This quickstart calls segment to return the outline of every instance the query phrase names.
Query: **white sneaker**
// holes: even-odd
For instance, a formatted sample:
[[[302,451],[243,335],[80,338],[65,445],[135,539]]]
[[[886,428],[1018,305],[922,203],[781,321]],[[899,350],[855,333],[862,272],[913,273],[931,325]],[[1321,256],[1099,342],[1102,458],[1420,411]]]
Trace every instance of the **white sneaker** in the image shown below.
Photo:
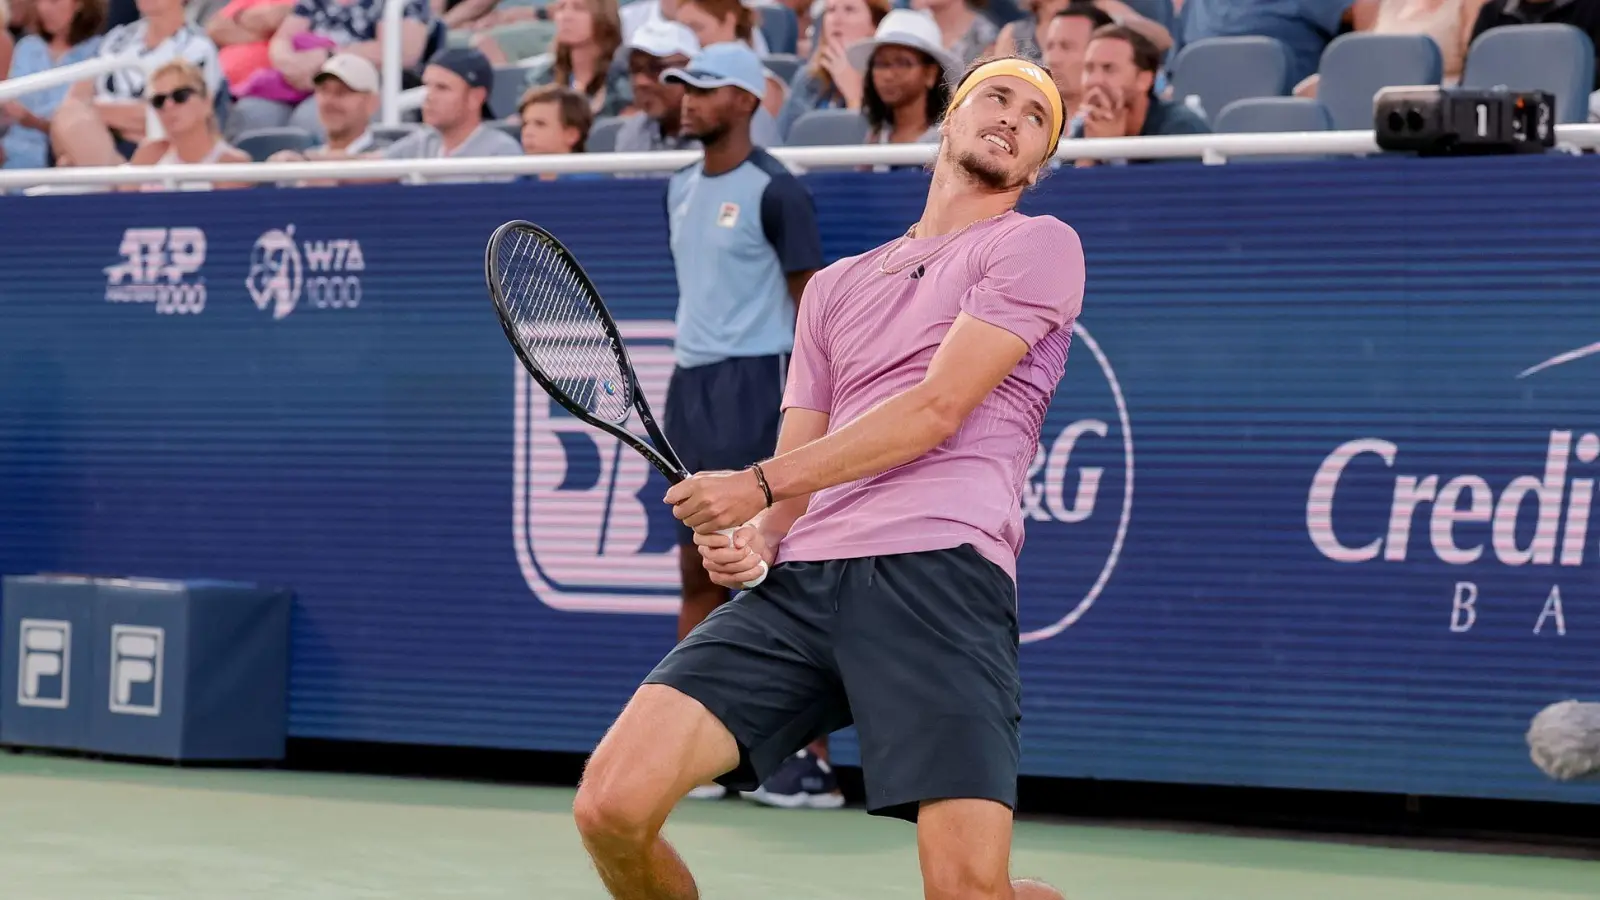
[[[696,787],[687,794],[687,799],[704,800],[718,800],[724,798],[727,794],[727,789],[722,785],[713,783]]]

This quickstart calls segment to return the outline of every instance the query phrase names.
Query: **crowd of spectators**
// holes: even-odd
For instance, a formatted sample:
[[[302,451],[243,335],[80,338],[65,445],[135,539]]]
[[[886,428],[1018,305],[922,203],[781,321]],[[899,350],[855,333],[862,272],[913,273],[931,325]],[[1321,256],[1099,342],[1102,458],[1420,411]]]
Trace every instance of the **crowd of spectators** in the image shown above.
[[[1440,47],[1446,84],[1460,79],[1468,44],[1488,28],[1550,22],[1569,23],[1600,39],[1600,0],[1174,0],[1175,15],[1158,15],[1142,0],[946,0],[633,0],[619,7],[617,0],[405,0],[400,34],[405,88],[421,87],[427,98],[405,129],[375,129],[386,0],[161,0],[0,0],[0,71],[15,79],[99,56],[136,53],[150,69],[179,60],[198,75],[181,107],[203,100],[218,144],[171,135],[154,87],[138,70],[119,71],[0,103],[0,164],[11,167],[177,164],[246,152],[282,159],[372,155],[411,158],[602,150],[645,151],[698,146],[680,132],[681,86],[661,82],[665,70],[688,65],[705,46],[738,43],[763,60],[764,89],[750,129],[756,146],[772,148],[788,143],[798,122],[816,110],[856,110],[864,142],[932,141],[953,74],[980,56],[1015,53],[1047,64],[1066,101],[1069,135],[1086,138],[1203,132],[1210,128],[1205,112],[1169,95],[1168,70],[1179,49],[1206,37],[1272,36],[1287,48],[1294,94],[1316,97],[1320,55],[1341,32],[1427,35]],[[298,146],[261,148],[251,137],[286,127],[306,137]]]

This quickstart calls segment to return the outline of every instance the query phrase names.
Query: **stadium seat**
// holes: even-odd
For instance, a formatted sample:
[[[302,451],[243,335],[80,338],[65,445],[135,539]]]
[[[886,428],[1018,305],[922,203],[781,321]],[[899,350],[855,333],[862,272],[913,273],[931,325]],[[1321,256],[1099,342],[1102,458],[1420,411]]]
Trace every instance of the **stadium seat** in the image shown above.
[[[791,53],[775,53],[765,56],[762,60],[764,67],[783,80],[785,84],[789,84],[803,63],[799,57]]]
[[[527,70],[521,67],[508,66],[496,68],[488,103],[492,114],[497,118],[506,118],[518,114],[517,106],[527,87]]]
[[[768,52],[776,54],[795,54],[798,45],[799,29],[797,16],[789,7],[780,5],[763,5],[758,8],[759,25],[767,44]]]
[[[1320,61],[1317,97],[1331,114],[1334,128],[1341,130],[1366,130],[1374,127],[1374,96],[1384,87],[1439,84],[1444,73],[1441,50],[1430,36],[1416,35],[1349,33],[1336,38],[1325,50]]]
[[[489,123],[488,124],[505,134],[519,141],[521,140],[521,123],[514,121],[510,121],[503,120]]]
[[[315,144],[315,137],[303,129],[292,127],[270,127],[246,131],[237,138],[234,143],[237,148],[249,154],[253,161],[260,162],[267,160],[274,153],[285,150],[304,151]]]
[[[1591,38],[1578,28],[1563,24],[1537,24],[1493,28],[1479,36],[1469,47],[1462,78],[1462,86],[1477,88],[1504,87],[1513,90],[1546,90],[1556,97],[1556,121],[1561,124],[1586,122],[1588,99],[1594,83],[1595,49]]]
[[[1172,66],[1173,99],[1183,103],[1191,94],[1199,97],[1208,118],[1214,117],[1229,104],[1239,99],[1286,95],[1292,86],[1288,82],[1289,55],[1285,46],[1277,39],[1261,36],[1204,38],[1187,45],[1178,54]]]
[[[591,152],[612,152],[615,148],[617,134],[623,122],[623,118],[618,116],[597,118],[591,127],[586,144],[586,151]]]
[[[807,112],[794,121],[785,142],[786,146],[840,146],[864,144],[869,128],[865,116],[857,110],[843,109],[826,109]]]
[[[1221,133],[1277,133],[1333,130],[1334,122],[1328,109],[1317,100],[1293,97],[1259,97],[1239,100],[1228,105],[1215,118],[1214,131]]]

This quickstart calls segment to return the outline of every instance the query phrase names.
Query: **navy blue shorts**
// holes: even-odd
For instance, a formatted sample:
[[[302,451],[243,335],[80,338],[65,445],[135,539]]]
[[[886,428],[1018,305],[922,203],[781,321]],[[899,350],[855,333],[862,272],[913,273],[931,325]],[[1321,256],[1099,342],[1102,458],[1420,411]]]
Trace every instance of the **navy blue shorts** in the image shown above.
[[[786,355],[734,358],[702,366],[674,369],[670,378],[662,420],[663,433],[689,472],[741,469],[771,456],[776,448],[788,359]],[[680,543],[693,544],[693,530],[680,525]]]
[[[734,790],[752,790],[765,781],[782,761],[815,739],[852,724],[857,727],[869,812],[915,821],[922,801],[962,798],[988,799],[1015,808],[1020,752],[1019,637],[1015,585],[1010,576],[968,544],[949,549],[820,562],[786,562],[774,568],[763,583],[717,608],[661,661],[645,681],[670,686],[700,702],[727,727],[739,746],[740,764],[717,781]]]

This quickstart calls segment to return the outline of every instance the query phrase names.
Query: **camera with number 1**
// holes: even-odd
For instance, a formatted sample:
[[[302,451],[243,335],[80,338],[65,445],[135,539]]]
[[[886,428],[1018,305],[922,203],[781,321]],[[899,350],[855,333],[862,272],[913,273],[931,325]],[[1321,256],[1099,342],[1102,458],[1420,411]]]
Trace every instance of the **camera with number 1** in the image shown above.
[[[1423,156],[1538,153],[1554,146],[1555,98],[1550,92],[1471,89],[1458,87],[1419,86],[1384,88],[1375,97],[1375,140],[1381,149],[1395,151],[1413,151]]]

